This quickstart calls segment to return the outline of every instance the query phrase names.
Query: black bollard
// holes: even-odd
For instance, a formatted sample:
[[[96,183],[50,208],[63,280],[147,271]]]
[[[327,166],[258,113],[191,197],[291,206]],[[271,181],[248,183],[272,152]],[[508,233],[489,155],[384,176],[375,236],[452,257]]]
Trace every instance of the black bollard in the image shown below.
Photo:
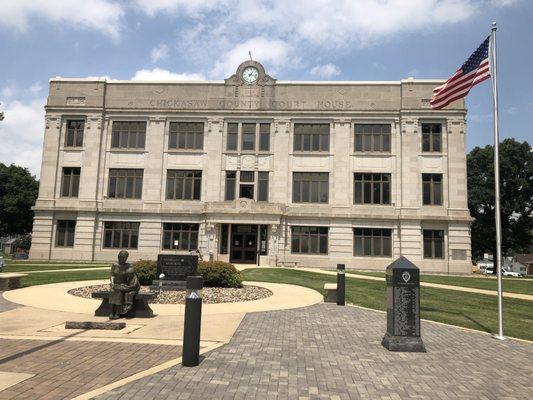
[[[193,367],[199,365],[200,338],[201,326],[201,315],[202,305],[201,290],[203,286],[203,278],[200,276],[189,276],[186,283],[187,291],[185,302],[184,335],[183,336],[183,348],[182,365],[188,367]]]
[[[337,264],[337,305],[344,306],[345,304],[345,265],[343,264]]]

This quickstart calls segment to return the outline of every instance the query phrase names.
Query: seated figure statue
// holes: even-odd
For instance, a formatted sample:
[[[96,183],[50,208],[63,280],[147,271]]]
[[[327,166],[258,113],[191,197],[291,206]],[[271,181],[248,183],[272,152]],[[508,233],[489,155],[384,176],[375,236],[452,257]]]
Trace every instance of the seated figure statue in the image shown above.
[[[140,286],[139,281],[131,264],[126,262],[128,258],[129,254],[127,251],[123,250],[119,252],[118,259],[118,264],[116,263],[112,264],[110,279],[110,288],[109,303],[112,309],[109,319],[117,319],[126,314],[130,311],[133,305],[134,296],[139,292]]]

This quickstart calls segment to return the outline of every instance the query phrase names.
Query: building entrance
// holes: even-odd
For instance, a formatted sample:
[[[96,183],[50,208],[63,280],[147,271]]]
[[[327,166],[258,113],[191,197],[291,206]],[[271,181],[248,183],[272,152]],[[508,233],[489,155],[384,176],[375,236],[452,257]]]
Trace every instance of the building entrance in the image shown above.
[[[258,227],[257,225],[232,225],[231,230],[231,239],[230,262],[235,263],[240,263],[255,264],[257,261],[257,249]]]

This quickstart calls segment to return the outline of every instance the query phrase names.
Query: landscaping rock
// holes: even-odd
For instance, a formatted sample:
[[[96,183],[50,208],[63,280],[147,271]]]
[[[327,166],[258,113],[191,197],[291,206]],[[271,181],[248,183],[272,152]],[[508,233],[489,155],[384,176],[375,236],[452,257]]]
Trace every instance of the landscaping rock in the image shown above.
[[[225,288],[209,287],[202,290],[203,304],[212,304],[238,302],[258,300],[272,296],[272,292],[268,289],[256,286],[243,286],[243,288]],[[154,299],[149,301],[150,304],[185,304],[185,290],[179,291],[164,291],[157,293]],[[93,292],[105,291],[109,290],[109,285],[97,285],[82,287],[70,290],[69,294],[80,297],[86,298],[90,298]],[[140,292],[148,292],[151,290],[146,286],[142,286]]]

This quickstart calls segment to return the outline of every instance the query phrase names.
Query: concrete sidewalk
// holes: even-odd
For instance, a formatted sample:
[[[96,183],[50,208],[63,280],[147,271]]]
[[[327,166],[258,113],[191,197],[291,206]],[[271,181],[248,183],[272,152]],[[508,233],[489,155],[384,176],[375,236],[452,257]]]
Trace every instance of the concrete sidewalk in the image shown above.
[[[497,291],[482,289],[472,288],[450,285],[425,282],[420,282],[420,286],[427,287],[465,292],[482,294],[486,295],[497,296]],[[386,278],[358,274],[354,273],[346,273],[345,275],[352,278],[359,279],[384,282]],[[503,297],[533,301],[533,295],[522,294],[509,292],[503,292]],[[287,268],[289,269],[293,269],[329,275],[337,275],[336,271],[329,271],[311,268],[299,267],[297,268]]]

